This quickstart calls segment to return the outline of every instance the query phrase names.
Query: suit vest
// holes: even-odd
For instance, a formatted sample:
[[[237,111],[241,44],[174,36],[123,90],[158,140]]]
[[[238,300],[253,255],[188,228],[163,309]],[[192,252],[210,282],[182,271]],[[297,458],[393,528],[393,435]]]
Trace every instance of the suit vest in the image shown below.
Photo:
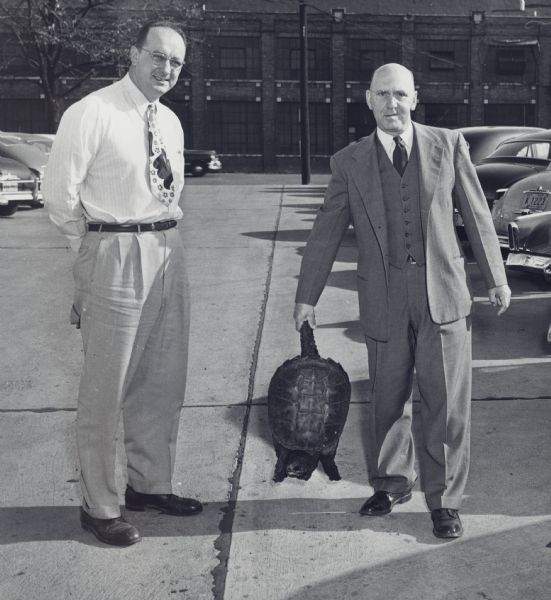
[[[391,265],[400,268],[404,267],[409,256],[421,265],[425,265],[425,256],[421,216],[418,159],[417,145],[415,141],[405,170],[401,178],[389,159],[381,143],[377,140],[377,145],[378,160],[384,199],[388,234],[389,252],[389,261]]]

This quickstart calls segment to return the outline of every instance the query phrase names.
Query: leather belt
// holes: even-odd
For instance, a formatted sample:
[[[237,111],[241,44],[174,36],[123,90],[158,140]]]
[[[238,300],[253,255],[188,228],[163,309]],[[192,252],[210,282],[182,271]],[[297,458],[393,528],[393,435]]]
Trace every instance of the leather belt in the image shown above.
[[[178,224],[176,220],[163,220],[158,222],[148,223],[122,224],[104,223],[88,223],[87,226],[88,231],[99,232],[119,232],[123,233],[128,232],[138,232],[159,231],[169,229],[174,227]]]

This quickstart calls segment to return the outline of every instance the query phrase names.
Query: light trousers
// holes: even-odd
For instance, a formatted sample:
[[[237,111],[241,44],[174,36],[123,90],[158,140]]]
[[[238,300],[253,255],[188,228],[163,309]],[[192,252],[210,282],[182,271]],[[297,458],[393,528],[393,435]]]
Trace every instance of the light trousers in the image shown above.
[[[402,492],[413,486],[417,478],[415,470],[415,450],[412,432],[412,388],[415,369],[420,394],[421,440],[418,449],[422,484],[428,508],[460,508],[468,473],[470,448],[471,356],[471,317],[438,326],[431,320],[428,307],[425,270],[424,266],[409,263],[402,269],[391,266],[389,274],[390,296],[390,333],[388,341],[380,342],[366,337],[371,385],[368,446],[369,450],[368,467],[371,484],[376,491]]]
[[[94,518],[113,518],[121,515],[115,478],[117,436],[122,413],[128,482],[136,491],[144,493],[171,493],[179,417],[185,394],[190,314],[189,290],[183,245],[177,227],[163,231],[136,233],[86,233],[74,268],[75,290],[74,308],[80,319],[84,351],[84,363],[79,390],[77,414],[77,441],[84,509]]]

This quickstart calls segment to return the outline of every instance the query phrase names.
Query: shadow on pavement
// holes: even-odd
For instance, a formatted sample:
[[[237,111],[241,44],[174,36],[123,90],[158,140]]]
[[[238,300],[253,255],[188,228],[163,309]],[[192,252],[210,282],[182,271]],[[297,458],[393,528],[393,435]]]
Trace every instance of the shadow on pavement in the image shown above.
[[[443,541],[432,536],[429,512],[409,512],[403,507],[383,518],[363,517],[357,512],[365,500],[363,496],[355,498],[328,499],[312,498],[281,498],[238,501],[235,506],[234,533],[269,530],[324,531],[330,532],[347,531],[369,531],[379,533],[394,533],[413,537],[418,542],[429,545],[442,545]],[[26,542],[62,541],[73,540],[96,545],[96,539],[82,530],[79,521],[79,509],[75,506],[37,506],[31,507],[0,507],[0,522],[2,529],[1,546]],[[220,534],[219,522],[229,506],[227,502],[212,502],[205,505],[204,512],[197,516],[186,518],[172,517],[151,512],[139,513],[123,510],[123,516],[138,528],[144,537],[165,537],[216,536]],[[461,512],[468,526],[469,516],[486,515],[490,518],[497,518],[502,515],[544,517],[551,522],[551,516],[542,510],[526,510],[519,514],[515,511],[500,511],[505,506],[486,506],[479,503],[476,507]],[[551,538],[551,527],[547,523],[545,530],[546,544]],[[267,481],[266,486],[282,485]]]

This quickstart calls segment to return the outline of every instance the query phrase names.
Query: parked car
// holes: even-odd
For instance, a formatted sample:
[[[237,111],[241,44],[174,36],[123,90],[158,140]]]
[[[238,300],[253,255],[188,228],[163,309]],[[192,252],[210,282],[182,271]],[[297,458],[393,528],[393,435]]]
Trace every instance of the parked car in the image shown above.
[[[15,213],[19,205],[37,206],[42,205],[42,196],[40,186],[40,180],[36,178],[36,174],[23,164],[10,158],[0,157],[0,217],[10,216]]]
[[[503,141],[495,151],[475,165],[475,169],[489,207],[492,212],[494,205],[505,193],[509,187],[516,182],[550,167],[551,163],[551,130],[534,131],[534,132]],[[460,235],[463,223],[460,214],[456,211],[454,215],[455,222]],[[501,238],[501,244],[504,249],[508,247],[506,236]]]
[[[501,197],[510,186],[516,182],[538,172],[546,170],[551,165],[551,128],[540,132],[526,134],[500,144],[496,150],[488,157],[482,160],[475,168],[489,206],[491,210],[494,202]]]
[[[521,135],[543,131],[546,131],[542,128],[521,126],[475,126],[458,128],[463,135],[469,147],[469,151],[473,164],[476,164],[493,153],[502,142],[515,138]]]
[[[43,175],[48,159],[48,155],[40,148],[33,143],[27,142],[22,136],[27,134],[16,134],[0,132],[0,157],[11,159],[23,164],[31,172],[31,176],[35,181],[35,197],[33,201],[28,203],[31,207],[43,207],[43,202],[41,188]]]
[[[51,151],[51,147],[55,138],[55,134],[30,133],[16,132],[0,132],[0,139],[2,135],[10,136],[17,139],[22,142],[30,144],[36,147],[44,153],[48,157]]]
[[[511,185],[508,189],[494,204],[492,208],[492,217],[500,244],[504,248],[509,248],[509,240],[508,236],[509,224],[520,216],[551,211],[551,171],[547,170],[524,178]]]
[[[221,162],[218,157],[215,150],[199,150],[185,149],[184,153],[185,163],[185,172],[193,175],[194,176],[202,176],[206,173],[211,172],[216,172],[221,170],[222,166]]]
[[[510,250],[507,258],[506,265],[509,269],[533,272],[542,275],[547,282],[551,284],[551,210],[518,217],[508,225],[508,239]]]

